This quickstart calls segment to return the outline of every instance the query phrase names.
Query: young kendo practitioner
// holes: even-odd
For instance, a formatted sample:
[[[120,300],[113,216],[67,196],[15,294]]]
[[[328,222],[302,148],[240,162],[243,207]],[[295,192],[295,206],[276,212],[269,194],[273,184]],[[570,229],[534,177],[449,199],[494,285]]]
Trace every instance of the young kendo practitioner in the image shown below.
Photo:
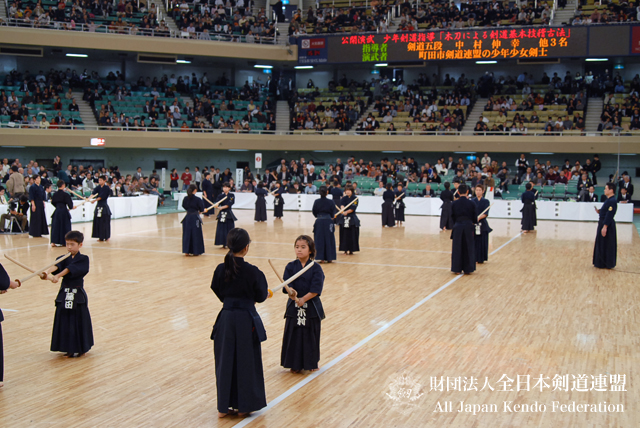
[[[489,225],[486,219],[489,214],[489,210],[483,214],[482,213],[490,206],[490,202],[484,196],[484,185],[477,185],[475,188],[475,193],[476,197],[472,200],[475,204],[477,218],[478,222],[475,227],[475,254],[477,263],[481,264],[488,260],[489,251],[489,234],[492,230]]]
[[[476,264],[475,247],[475,226],[477,220],[475,204],[468,199],[469,189],[466,184],[462,184],[458,187],[459,199],[452,203],[452,217],[454,224],[451,235],[452,243],[452,258],[451,271],[456,274],[464,273],[469,274],[475,271]]]
[[[59,180],[57,183],[58,191],[52,196],[51,203],[56,208],[52,216],[51,229],[51,247],[66,245],[65,235],[71,230],[71,217],[70,210],[75,209],[71,197],[66,190],[66,184],[63,180]]]
[[[266,197],[269,192],[264,188],[265,186],[263,182],[259,182],[257,186],[254,191],[256,195],[255,210],[254,221],[259,222],[265,222],[267,219],[266,201]]]
[[[604,190],[604,194],[607,198],[601,208],[595,210],[599,215],[598,225],[593,257],[593,263],[595,267],[600,268],[612,269],[616,266],[617,250],[617,235],[615,217],[617,211],[616,186],[614,183],[607,183]]]
[[[63,279],[55,303],[56,307],[51,344],[51,352],[65,352],[67,357],[80,357],[90,350],[94,343],[91,319],[88,307],[87,295],[84,289],[84,277],[89,273],[89,257],[80,253],[84,238],[81,232],[72,230],[65,235],[67,249],[71,255],[43,273],[41,279],[56,283]],[[52,272],[57,272],[54,276],[49,276]]]
[[[200,215],[204,210],[204,205],[203,200],[196,196],[197,188],[196,184],[190,184],[187,190],[187,197],[183,198],[182,207],[187,212],[182,221],[182,253],[186,256],[192,255],[197,256],[205,252],[203,231],[202,228],[202,220]]]
[[[219,264],[214,271],[211,288],[223,304],[212,331],[211,338],[214,342],[214,351],[216,378],[218,417],[222,418],[228,415],[246,416],[267,406],[261,350],[261,343],[267,339],[265,328],[257,311],[255,305],[265,301],[269,295],[269,291],[265,275],[255,266],[245,262],[244,258],[249,251],[250,238],[245,229],[235,228],[229,231],[226,245],[229,249],[224,259],[224,263]]]
[[[204,199],[203,202],[204,209],[205,209],[212,205],[206,200],[213,201],[215,197],[214,196],[213,184],[211,181],[211,172],[204,172],[204,179],[201,184]],[[214,213],[213,209],[204,213],[204,216],[208,217]]]
[[[354,251],[359,251],[359,234],[360,222],[355,212],[357,211],[358,201],[353,193],[353,188],[350,184],[345,187],[345,195],[340,202],[340,208],[343,209],[351,204],[338,218],[337,221],[340,227],[340,241],[339,250],[344,251],[345,255],[353,255]]]
[[[110,239],[111,227],[110,229],[111,213],[107,201],[112,194],[110,187],[106,183],[106,176],[99,176],[99,186],[95,187],[92,193],[98,196],[90,202],[92,203],[97,203],[94,213],[92,234],[92,238],[98,238],[99,243]]]
[[[235,201],[235,195],[230,192],[231,186],[227,181],[223,185],[223,193],[219,194],[214,203],[222,201],[219,207],[220,211],[217,217],[218,222],[217,224],[215,240],[215,245],[222,245],[222,249],[226,248],[227,242],[227,235],[235,226],[235,220],[237,220],[231,208]]]

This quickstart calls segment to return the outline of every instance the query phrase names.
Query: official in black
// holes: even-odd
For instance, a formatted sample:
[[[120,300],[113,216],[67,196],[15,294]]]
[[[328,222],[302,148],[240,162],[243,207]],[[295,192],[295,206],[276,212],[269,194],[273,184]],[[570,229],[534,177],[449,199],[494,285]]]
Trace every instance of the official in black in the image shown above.
[[[475,224],[477,223],[476,208],[475,204],[467,198],[470,189],[465,184],[461,184],[458,188],[459,199],[453,202],[451,206],[452,216],[454,224],[451,235],[452,243],[452,254],[451,271],[456,274],[464,273],[469,274],[475,271],[476,264],[475,249]]]
[[[615,183],[607,183],[605,187],[605,195],[607,199],[599,210],[596,207],[596,211],[599,215],[599,219],[593,257],[593,263],[595,267],[600,268],[612,269],[616,266],[617,248],[617,238],[616,223],[614,218],[617,211],[617,202],[615,197],[616,187]]]

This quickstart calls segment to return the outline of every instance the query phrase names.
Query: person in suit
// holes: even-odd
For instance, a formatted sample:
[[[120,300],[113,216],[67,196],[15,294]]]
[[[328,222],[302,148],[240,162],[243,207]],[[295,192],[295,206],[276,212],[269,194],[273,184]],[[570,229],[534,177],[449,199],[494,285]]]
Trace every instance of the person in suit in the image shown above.
[[[427,184],[425,188],[422,192],[422,196],[428,198],[435,197],[435,193],[430,184]]]
[[[631,203],[631,197],[628,192],[626,188],[622,187],[619,194],[617,198],[617,202],[620,203],[625,203],[623,204]]]
[[[470,274],[475,271],[476,266],[475,245],[475,224],[478,222],[476,212],[476,205],[468,199],[469,189],[466,184],[461,184],[458,188],[459,198],[451,204],[451,215],[454,223],[451,236],[452,244],[451,271],[457,275],[461,273]]]
[[[582,202],[598,202],[598,198],[596,194],[595,193],[595,189],[593,185],[588,188],[588,192],[585,192],[583,196],[579,199]]]
[[[585,195],[587,194],[590,187],[593,187],[593,184],[589,178],[587,173],[583,173],[581,176],[580,180],[578,180],[577,187],[578,194],[579,200],[583,200],[581,199],[587,196]]]
[[[626,189],[626,193],[629,195],[629,199],[631,199],[633,195],[634,189],[634,187],[630,180],[630,177],[626,171],[623,174],[623,179],[620,181],[619,186],[620,188],[618,194],[620,196],[623,188]]]
[[[616,266],[617,248],[617,235],[615,217],[617,210],[617,202],[614,196],[616,192],[616,185],[610,182],[606,184],[604,194],[607,198],[600,209],[594,208],[599,216],[598,225],[593,256],[593,265],[598,268],[612,269]]]

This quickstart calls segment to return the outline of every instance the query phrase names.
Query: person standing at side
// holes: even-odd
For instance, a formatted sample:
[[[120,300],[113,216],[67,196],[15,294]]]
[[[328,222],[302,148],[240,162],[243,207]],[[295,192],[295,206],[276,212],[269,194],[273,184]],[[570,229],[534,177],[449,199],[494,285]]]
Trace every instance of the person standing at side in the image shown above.
[[[268,192],[264,187],[264,183],[260,181],[254,191],[255,195],[256,193],[255,212],[254,221],[259,222],[264,222],[267,220],[266,199]]]
[[[33,175],[34,184],[29,187],[29,196],[31,207],[31,215],[29,231],[30,237],[40,237],[43,235],[49,235],[49,230],[47,224],[45,209],[46,192],[40,184],[42,178],[38,175]]]
[[[598,225],[594,249],[593,260],[593,265],[598,268],[614,269],[616,265],[617,253],[617,234],[615,216],[617,211],[616,186],[614,183],[607,183],[604,190],[604,194],[607,198],[601,208],[595,210],[599,215]]]
[[[56,308],[52,335],[51,352],[65,352],[67,357],[80,357],[90,350],[94,343],[91,319],[88,307],[88,299],[84,287],[84,277],[89,273],[89,257],[80,253],[84,238],[81,232],[73,230],[67,233],[65,237],[67,250],[71,255],[46,271],[42,273],[41,279],[57,283],[62,277],[62,282],[55,302]],[[48,276],[53,272],[59,272],[54,276]]]
[[[20,286],[18,282],[10,280],[10,278],[1,263],[0,265],[0,294],[6,293],[10,288],[15,289]],[[1,308],[0,310],[0,387],[3,387],[4,373],[3,344],[2,331],[1,322],[4,320]]]
[[[404,199],[406,196],[405,189],[400,181],[397,185],[397,190],[393,193],[395,194],[394,201],[394,212],[396,223],[399,227],[405,220],[405,213],[404,215],[405,208]]]
[[[71,217],[70,210],[75,209],[71,197],[66,191],[66,183],[62,180],[58,180],[57,185],[58,189],[51,199],[51,203],[56,208],[52,216],[51,231],[51,247],[66,245],[65,235],[71,230]]]
[[[222,249],[226,248],[227,242],[227,235],[229,231],[235,228],[235,220],[237,220],[231,208],[235,201],[235,195],[230,192],[231,186],[227,181],[223,185],[223,193],[220,194],[214,202],[222,201],[219,207],[220,211],[217,217],[218,222],[217,224],[215,240],[215,245],[222,245]]]
[[[320,357],[320,344],[321,322],[325,316],[320,296],[322,292],[325,277],[322,268],[316,263],[308,270],[289,285],[293,291],[286,306],[285,315],[285,324],[281,355],[281,365],[294,373],[299,373],[303,370],[317,371]],[[311,237],[304,235],[300,235],[295,242],[296,259],[286,266],[283,278],[286,281],[311,263],[315,256],[315,244]],[[283,293],[287,293],[287,289],[283,288]]]
[[[453,194],[450,189],[451,183],[446,181],[444,184],[445,190],[441,191],[440,198],[442,200],[441,211],[440,224],[440,228],[442,231],[451,230],[453,227],[453,221],[451,215],[451,205],[454,199]]]
[[[392,183],[387,183],[385,192],[383,193],[382,216],[382,227],[395,227],[394,204],[395,194],[392,188]]]
[[[327,187],[323,185],[319,188],[320,198],[315,200],[313,205],[312,212],[316,219],[313,230],[316,247],[316,261],[330,263],[337,258],[336,252],[335,231],[334,219],[337,211],[335,203],[331,200],[327,198]]]
[[[94,213],[92,234],[92,238],[98,238],[99,242],[109,241],[111,230],[110,228],[111,212],[107,202],[112,193],[110,187],[106,185],[106,176],[99,176],[99,186],[95,187],[92,193],[97,195],[96,199],[91,200],[91,203],[97,203]]]
[[[275,188],[272,192],[274,196],[274,216],[276,219],[280,219],[283,217],[284,201],[282,194],[286,192],[278,180],[275,184]]]
[[[466,184],[462,184],[458,187],[459,199],[453,202],[451,207],[453,220],[454,224],[451,235],[452,243],[452,258],[451,271],[456,274],[463,272],[466,274],[470,274],[475,271],[476,263],[474,235],[475,235],[475,225],[477,220],[475,204],[467,198],[469,190]]]
[[[204,211],[204,205],[202,199],[196,196],[197,187],[192,183],[187,190],[187,195],[182,202],[182,207],[186,210],[186,214],[181,223],[183,227],[182,246],[182,252],[185,256],[192,255],[197,256],[205,252],[203,232],[202,229],[202,221],[199,214]]]
[[[527,233],[534,230],[537,223],[536,206],[535,201],[537,197],[536,193],[532,192],[533,185],[529,181],[525,186],[525,191],[521,196],[521,200],[523,204],[522,213],[522,218],[521,222],[522,228],[523,233]]]
[[[345,195],[340,202],[340,208],[342,209],[351,204],[338,218],[337,222],[340,227],[340,241],[339,250],[344,251],[345,255],[353,255],[353,251],[359,251],[359,233],[360,221],[355,213],[358,205],[358,201],[353,193],[353,189],[351,185],[347,185],[345,188]]]
[[[179,177],[176,168],[173,168],[170,175],[170,187],[172,192],[178,192],[179,188],[179,181],[178,183]]]
[[[483,197],[484,191],[484,187],[481,185],[477,185],[475,189],[476,198],[472,201],[475,203],[475,210],[478,222],[475,229],[475,249],[476,263],[481,264],[488,260],[489,238],[489,234],[492,230],[489,225],[487,219],[489,212],[482,214],[490,205],[490,201]]]
[[[219,264],[214,271],[211,288],[223,305],[214,325],[211,338],[214,342],[214,351],[216,378],[218,417],[222,418],[230,414],[245,416],[252,412],[267,406],[261,350],[261,343],[267,339],[263,323],[255,308],[255,304],[264,302],[269,294],[266,277],[257,267],[245,262],[244,258],[249,251],[250,241],[249,235],[244,229],[234,228],[229,231],[225,245],[229,247],[223,263]]]

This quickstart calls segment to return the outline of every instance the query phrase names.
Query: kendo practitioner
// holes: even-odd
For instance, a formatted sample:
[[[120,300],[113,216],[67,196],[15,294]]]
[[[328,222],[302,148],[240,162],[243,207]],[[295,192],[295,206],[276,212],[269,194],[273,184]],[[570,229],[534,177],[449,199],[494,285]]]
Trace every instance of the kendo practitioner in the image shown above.
[[[317,371],[320,357],[320,343],[321,321],[325,316],[320,296],[322,292],[325,277],[322,268],[316,263],[307,271],[288,286],[293,290],[288,301],[285,312],[285,324],[281,356],[281,366],[290,369],[292,373],[299,373],[303,370]],[[313,260],[315,256],[315,244],[311,237],[302,234],[296,239],[294,246],[297,259],[289,263],[286,267],[283,277],[285,281],[293,276]],[[285,288],[282,292],[287,293]]]
[[[92,193],[97,195],[96,199],[91,200],[91,203],[97,203],[94,213],[92,234],[92,238],[98,238],[99,243],[110,239],[111,227],[110,229],[111,212],[107,202],[112,193],[110,187],[106,183],[106,176],[99,176],[99,185],[93,189]]]
[[[235,195],[230,192],[231,188],[230,183],[226,182],[223,185],[223,191],[213,203],[224,200],[219,207],[220,211],[217,217],[218,222],[216,230],[215,245],[222,245],[222,249],[226,248],[227,242],[227,235],[229,231],[235,228],[235,220],[237,220],[231,208],[235,201]]]
[[[466,184],[461,184],[458,188],[460,198],[452,203],[451,210],[454,224],[451,235],[452,243],[452,263],[451,271],[456,274],[464,273],[469,274],[475,271],[476,261],[474,235],[475,237],[475,224],[477,223],[476,208],[474,203],[467,198],[469,190]]]
[[[532,190],[533,186],[531,182],[527,182],[525,186],[525,192],[521,196],[521,200],[524,205],[521,211],[522,213],[522,221],[521,219],[522,230],[525,234],[531,231],[534,231],[534,229],[537,224],[536,206],[535,201],[537,196]]]
[[[272,193],[274,196],[274,217],[280,220],[283,216],[283,211],[285,202],[282,194],[287,192],[279,181],[275,183],[276,188],[274,189]]]
[[[207,201],[213,201],[215,197],[214,195],[213,184],[211,181],[211,176],[210,172],[204,172],[204,179],[201,184],[202,188],[203,196],[203,205],[205,209],[212,205]],[[204,216],[209,216],[213,213],[213,209],[204,213]]]
[[[333,182],[333,186],[331,187],[330,192],[331,195],[335,205],[338,206],[344,194],[339,181],[337,181],[337,180]]]
[[[41,181],[41,177],[38,175],[33,175],[34,184],[29,187],[29,196],[31,208],[31,213],[29,231],[29,235],[32,237],[40,237],[43,235],[49,235],[49,231],[46,218],[45,207],[46,193],[43,186],[40,185]]]
[[[450,189],[451,183],[446,181],[444,184],[445,190],[441,191],[440,198],[442,201],[440,223],[440,228],[442,231],[451,230],[453,227],[453,221],[451,215],[451,205],[454,198],[453,193]]]
[[[265,328],[254,304],[263,302],[267,299],[269,292],[265,275],[257,267],[245,262],[244,258],[249,251],[250,239],[249,235],[244,229],[234,228],[229,231],[225,245],[229,248],[223,263],[219,264],[214,271],[211,288],[223,304],[223,308],[218,315],[211,336],[214,346],[218,415],[221,418],[229,414],[238,414],[242,417],[267,406],[261,350],[261,343],[267,339]]]
[[[404,198],[406,197],[405,191],[402,184],[398,182],[397,189],[394,193],[395,197],[394,198],[394,212],[395,218],[397,225],[401,225],[405,220],[404,210],[405,210]]]
[[[84,289],[84,277],[89,273],[89,257],[80,253],[84,237],[80,231],[69,231],[65,237],[67,250],[71,253],[71,256],[61,261],[42,274],[41,279],[49,279],[55,284],[62,278],[60,289],[55,302],[56,308],[52,335],[51,352],[65,352],[67,357],[80,357],[90,350],[94,343],[91,319],[88,307],[87,295]],[[57,272],[54,276],[48,277],[52,272]]]
[[[265,186],[263,182],[259,182],[254,191],[255,195],[256,193],[255,212],[254,221],[259,222],[265,222],[267,219],[266,201],[266,197],[269,192],[264,188]]]
[[[51,203],[56,208],[52,216],[51,229],[51,247],[66,245],[65,235],[71,230],[71,215],[69,210],[75,209],[71,197],[66,191],[66,184],[63,180],[59,180],[57,183],[58,191],[52,196]]]
[[[182,253],[186,256],[190,255],[197,256],[205,252],[203,232],[202,229],[202,221],[199,214],[205,210],[203,200],[196,196],[197,186],[192,183],[187,190],[187,197],[183,198],[182,205],[186,212],[186,216],[182,219]]]
[[[335,202],[327,198],[327,187],[323,185],[319,190],[320,198],[315,200],[313,205],[312,212],[316,219],[313,230],[316,247],[316,261],[330,263],[337,258],[336,251],[334,218],[337,211]]]
[[[485,213],[481,215],[490,205],[490,201],[483,197],[484,193],[484,189],[483,185],[476,185],[475,190],[476,198],[472,200],[475,204],[475,210],[478,222],[475,227],[475,249],[476,263],[481,264],[488,260],[489,238],[489,234],[492,230],[489,225],[486,219],[489,214],[489,210]]]
[[[395,192],[392,189],[391,183],[387,183],[385,192],[383,193],[382,216],[382,227],[395,227],[394,207]]]
[[[610,182],[605,185],[604,193],[607,198],[601,208],[595,210],[599,215],[598,225],[594,249],[593,260],[594,267],[601,268],[612,269],[616,267],[617,249],[617,235],[615,217],[617,210],[616,189],[616,185]]]
[[[340,241],[339,250],[344,251],[345,255],[353,255],[353,251],[359,251],[359,233],[360,221],[355,213],[359,202],[353,192],[353,187],[349,184],[345,189],[345,196],[341,199],[340,204],[341,209],[352,203],[338,218],[337,221],[340,227]]]
[[[18,282],[10,280],[10,278],[1,263],[0,265],[0,294],[3,294],[7,292],[9,288],[14,289],[18,288],[20,286]],[[1,308],[0,310],[0,387],[4,386],[3,385],[4,366],[3,353],[3,343],[1,323],[4,320]]]

